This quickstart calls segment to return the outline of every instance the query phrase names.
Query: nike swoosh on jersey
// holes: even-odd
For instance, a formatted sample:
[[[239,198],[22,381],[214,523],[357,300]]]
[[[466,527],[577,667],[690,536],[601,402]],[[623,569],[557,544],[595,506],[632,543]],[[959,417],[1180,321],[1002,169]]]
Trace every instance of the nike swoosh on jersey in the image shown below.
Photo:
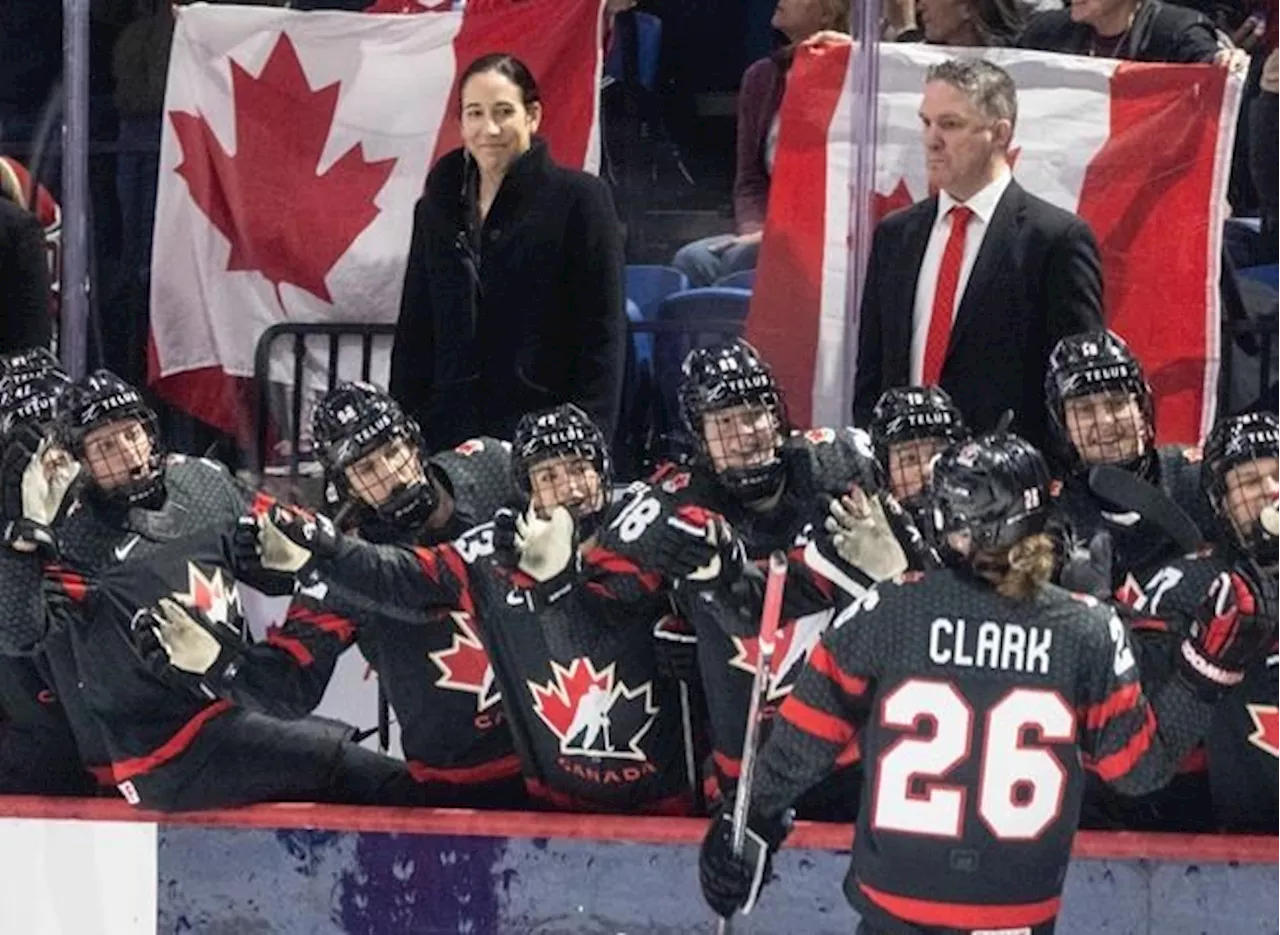
[[[113,550],[113,554],[117,561],[123,562],[128,556],[133,549],[141,541],[141,536],[135,536],[124,544],[116,546]]]

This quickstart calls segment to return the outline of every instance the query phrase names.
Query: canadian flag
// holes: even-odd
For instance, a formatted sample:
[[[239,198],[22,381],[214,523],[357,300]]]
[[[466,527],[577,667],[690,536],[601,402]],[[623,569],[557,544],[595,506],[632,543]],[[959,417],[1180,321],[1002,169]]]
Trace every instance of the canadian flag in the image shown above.
[[[463,12],[429,12],[410,16],[199,5],[178,10],[167,84],[152,267],[149,381],[162,397],[207,422],[245,438],[249,422],[243,393],[253,372],[256,341],[269,326],[279,322],[394,322],[397,317],[415,204],[434,160],[460,144],[457,75],[475,58],[493,51],[511,52],[528,65],[538,81],[545,108],[541,129],[557,162],[594,171],[599,164],[598,91],[601,63],[602,0],[469,0]],[[321,385],[328,366],[323,352],[309,354],[307,368]],[[292,360],[273,363],[273,377],[292,382]],[[387,354],[372,362],[374,380],[386,383]]]
[[[1218,373],[1220,321],[1218,286],[1227,179],[1243,80],[1217,67],[1144,64],[1007,49],[982,49],[980,54],[1008,70],[1017,84],[1019,112],[1013,145],[1015,177],[1026,190],[1083,217],[1091,226],[1101,247],[1107,325],[1127,339],[1145,366],[1156,397],[1160,441],[1198,442],[1213,423]],[[788,77],[765,230],[747,334],[774,365],[798,424],[837,425],[848,422],[854,374],[857,310],[845,308],[851,273],[849,238],[853,100],[850,45],[828,45],[802,49]],[[949,57],[977,51],[913,45],[880,46],[875,212],[879,216],[929,196],[918,112],[927,67]]]

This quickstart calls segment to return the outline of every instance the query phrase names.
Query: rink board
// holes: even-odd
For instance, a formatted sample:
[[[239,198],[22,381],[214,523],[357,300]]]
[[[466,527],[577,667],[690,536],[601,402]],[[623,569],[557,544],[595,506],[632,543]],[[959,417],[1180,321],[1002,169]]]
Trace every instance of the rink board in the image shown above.
[[[696,859],[704,823],[694,820],[278,805],[212,813],[163,816],[138,812],[122,802],[0,797],[0,935],[146,935],[192,932],[216,935],[328,935],[334,933],[449,935],[587,933],[639,935],[714,931],[697,888]],[[1277,932],[1277,838],[1081,833],[1068,879],[1060,933],[1156,935]],[[852,832],[848,825],[801,825],[775,863],[782,877],[768,888],[757,911],[734,926],[736,935],[852,933],[857,919],[839,891]]]

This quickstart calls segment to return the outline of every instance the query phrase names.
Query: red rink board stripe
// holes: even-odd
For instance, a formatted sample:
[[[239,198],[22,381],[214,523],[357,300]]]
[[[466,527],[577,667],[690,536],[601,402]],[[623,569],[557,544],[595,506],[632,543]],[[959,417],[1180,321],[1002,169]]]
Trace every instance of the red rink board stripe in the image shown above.
[[[108,821],[148,821],[171,825],[252,828],[299,828],[357,832],[574,839],[654,844],[693,845],[700,843],[707,823],[700,819],[478,811],[461,809],[416,809],[283,803],[205,812],[166,814],[134,809],[122,800],[75,799],[0,795],[0,817]],[[1146,834],[1128,832],[1081,832],[1076,838],[1073,854],[1078,859],[1151,860],[1190,863],[1276,864],[1280,838],[1269,836]],[[854,834],[850,825],[800,822],[786,844],[791,848],[848,851]]]

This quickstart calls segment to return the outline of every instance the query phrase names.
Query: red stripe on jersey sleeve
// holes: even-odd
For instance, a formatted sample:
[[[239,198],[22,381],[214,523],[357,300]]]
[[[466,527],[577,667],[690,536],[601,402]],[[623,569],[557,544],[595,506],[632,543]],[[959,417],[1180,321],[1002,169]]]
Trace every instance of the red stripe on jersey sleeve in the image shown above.
[[[1133,682],[1120,687],[1102,702],[1085,707],[1080,711],[1079,716],[1086,729],[1099,730],[1115,717],[1132,711],[1140,701],[1141,689],[1139,683]]]
[[[47,575],[61,588],[68,598],[77,603],[81,603],[86,599],[88,587],[85,577],[80,574],[58,565],[51,565],[46,568]]]
[[[1148,707],[1143,725],[1134,733],[1120,750],[1084,765],[1105,781],[1111,781],[1128,773],[1149,748],[1156,730],[1156,722],[1154,712]]]
[[[584,563],[607,573],[618,574],[633,577],[642,588],[649,592],[656,592],[663,585],[660,573],[650,571],[646,572],[632,560],[602,546],[594,546],[587,551],[584,557]]]
[[[162,745],[146,755],[112,763],[112,771],[117,784],[148,772],[182,754],[209,721],[233,708],[232,702],[221,700],[212,703],[200,711],[187,722]]]
[[[852,741],[856,733],[853,727],[842,719],[805,703],[796,697],[793,692],[783,703],[777,714],[799,729],[815,737],[843,748]]]
[[[314,656],[302,641],[283,634],[279,627],[272,626],[267,629],[265,643],[277,647],[291,655],[302,667],[310,666],[314,661]]]
[[[326,611],[319,611],[303,606],[293,605],[289,610],[287,616],[289,620],[320,629],[335,636],[345,644],[353,639],[355,632],[355,627],[349,620],[337,614]]]
[[[824,675],[845,694],[856,699],[861,699],[867,691],[868,683],[866,679],[850,675],[841,669],[833,654],[829,652],[824,644],[820,643],[810,653],[809,666]]]
[[[1059,911],[1061,899],[1056,897],[1038,902],[1013,905],[985,905],[963,904],[919,899],[882,892],[859,880],[858,885],[867,898],[893,916],[905,921],[922,926],[969,929],[1011,929],[1038,925],[1054,918]]]
[[[713,760],[719,772],[728,778],[735,779],[739,777],[741,768],[741,763],[739,759],[730,756],[719,751],[713,751]]]
[[[1138,617],[1129,621],[1129,626],[1131,630],[1146,632],[1156,632],[1165,633],[1169,632],[1169,626],[1167,621],[1159,618],[1149,617]]]

